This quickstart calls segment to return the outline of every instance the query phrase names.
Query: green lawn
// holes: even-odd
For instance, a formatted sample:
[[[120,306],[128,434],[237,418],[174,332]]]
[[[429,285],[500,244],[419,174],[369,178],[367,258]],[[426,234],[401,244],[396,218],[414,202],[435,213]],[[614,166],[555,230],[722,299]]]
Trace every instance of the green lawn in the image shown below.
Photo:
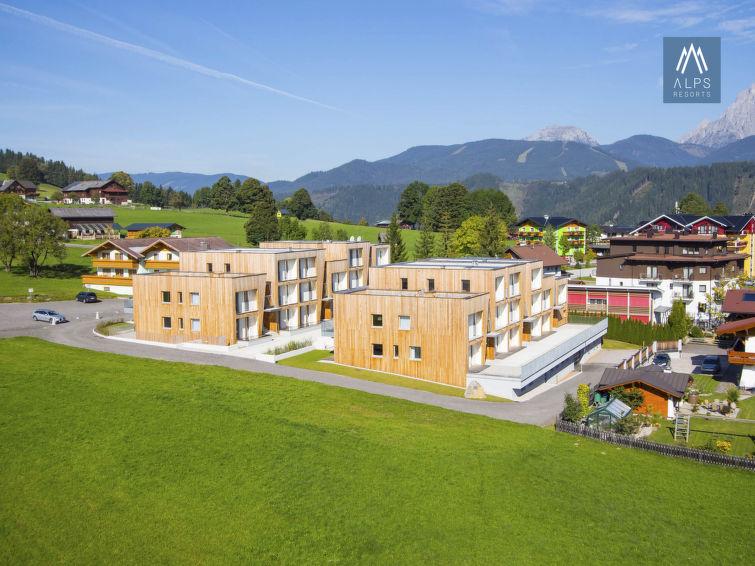
[[[548,430],[307,382],[216,367],[163,362],[75,349],[28,338],[0,339],[0,486],[0,564],[98,563],[465,564],[745,564],[751,562],[752,472],[717,467],[609,445]],[[707,497],[724,487],[727,498]]]
[[[79,256],[87,250],[83,248],[66,247],[66,257],[61,261],[54,259],[48,260],[40,271],[40,276],[35,278],[29,277],[27,268],[20,265],[13,267],[9,274],[0,268],[0,302],[17,302],[26,300],[29,287],[34,289],[33,302],[57,300],[73,299],[78,292],[84,289],[81,280],[81,275],[92,272],[92,263],[90,258],[83,258]]]
[[[465,390],[457,387],[448,386],[431,382],[404,377],[397,375],[339,365],[331,363],[320,363],[325,359],[332,356],[332,352],[324,350],[314,350],[309,352],[277,362],[278,364],[312,370],[332,373],[360,379],[431,392],[443,395],[458,397],[464,397]],[[497,397],[487,396],[486,401],[509,402],[509,400]]]
[[[711,394],[715,392],[715,390],[719,383],[712,375],[706,374],[691,374],[691,376],[695,381],[697,390],[702,394]],[[720,394],[720,398],[726,398],[726,393]]]
[[[755,453],[755,424],[717,420],[709,420],[693,417],[690,427],[690,441],[687,446],[698,447],[705,444],[710,440],[722,440],[731,442],[732,446],[729,455],[744,456]],[[649,440],[673,444],[674,422],[664,422],[649,438]],[[737,418],[752,419],[755,411],[755,396],[741,402],[742,409]]]
[[[603,338],[602,345],[603,349],[612,350],[626,349],[629,350],[637,350],[641,349],[641,346],[617,340],[611,339]]]

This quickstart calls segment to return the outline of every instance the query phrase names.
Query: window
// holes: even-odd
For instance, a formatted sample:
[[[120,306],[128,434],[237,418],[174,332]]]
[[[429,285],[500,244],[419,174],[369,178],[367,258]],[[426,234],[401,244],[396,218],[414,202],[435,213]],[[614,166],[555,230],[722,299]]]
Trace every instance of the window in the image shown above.
[[[427,287],[429,292],[431,292],[435,290],[435,283],[434,279],[430,278],[431,279],[427,279]]]
[[[496,302],[503,300],[505,297],[505,278],[502,276],[495,278],[495,298]]]
[[[236,295],[236,310],[237,314],[245,313],[257,310],[256,297],[256,292],[252,290],[237,292]]]
[[[199,306],[200,302],[199,293],[192,292],[191,294],[190,292],[190,305],[193,306]]]
[[[398,345],[394,345],[393,348],[393,357],[394,359],[398,359],[399,357],[399,347]]]
[[[408,288],[408,279],[406,278],[401,278],[401,289],[403,290],[407,290]]]
[[[686,279],[692,279],[693,277],[694,271],[694,267],[686,266],[687,267],[683,267],[683,278]]]
[[[701,266],[699,269],[699,273],[702,274],[706,274],[707,272],[707,267]]]
[[[349,288],[354,289],[362,286],[362,270],[354,270],[349,272]]]
[[[230,263],[225,263],[224,265],[226,274],[227,273],[230,273],[231,269],[231,267]]]
[[[169,330],[172,328],[171,319],[170,317],[162,317],[162,325],[163,329]]]
[[[410,320],[410,316],[399,316],[399,330],[410,330],[411,325]]]
[[[213,265],[212,263],[208,263],[206,264],[207,272],[211,273],[212,271],[213,273]]]
[[[312,281],[308,281],[300,284],[300,301],[305,302],[315,300],[316,298],[315,284]]]
[[[607,299],[605,298],[590,298],[589,300],[589,304],[591,305],[606,306],[607,304]]]
[[[362,253],[362,249],[349,249],[349,267],[358,267],[363,265]]]
[[[411,346],[410,349],[410,360],[415,361],[420,361],[421,359],[421,347],[415,346]]]
[[[469,292],[470,290],[470,280],[462,280],[461,283],[462,291],[465,292]]]
[[[340,273],[333,273],[332,278],[331,291],[340,291],[348,289],[347,272],[342,272]]]
[[[191,322],[191,331],[194,332],[200,332],[200,320],[192,317]]]
[[[178,303],[179,305],[183,304],[183,293],[179,291],[178,294]]]
[[[372,327],[375,328],[383,327],[383,318],[381,314],[373,314],[372,317]]]
[[[295,259],[291,259],[287,260],[282,260],[278,262],[278,276],[280,281],[288,281],[293,280],[297,278],[296,261]]]
[[[699,291],[702,293],[706,293],[707,291],[707,286],[705,285],[699,285]]]
[[[184,327],[183,318],[178,318],[178,326],[180,331],[183,331]]]
[[[298,298],[298,293],[297,284],[293,284],[285,285],[281,285],[278,287],[279,301],[280,306],[290,305],[296,303]]]
[[[468,315],[468,339],[472,340],[482,335],[482,312],[479,312]]]
[[[170,295],[170,291],[162,291],[162,303],[167,304],[165,303],[170,303],[171,299]]]
[[[309,258],[304,258],[300,259],[299,264],[300,278],[306,278],[315,277],[316,273],[315,262],[314,256]]]
[[[383,355],[383,345],[381,344],[372,344],[372,356],[375,357],[382,357]]]

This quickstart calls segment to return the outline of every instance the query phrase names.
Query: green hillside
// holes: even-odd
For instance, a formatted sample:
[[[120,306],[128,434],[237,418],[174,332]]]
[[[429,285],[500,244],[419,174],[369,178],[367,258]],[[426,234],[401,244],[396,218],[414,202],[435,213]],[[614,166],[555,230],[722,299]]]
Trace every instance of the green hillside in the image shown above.
[[[0,340],[4,371],[0,373],[0,483],[0,561],[4,563],[47,563],[516,564],[746,564],[751,551],[752,473],[716,467],[608,445],[544,429],[485,418],[319,384],[216,367],[164,362],[81,350],[27,338]]]

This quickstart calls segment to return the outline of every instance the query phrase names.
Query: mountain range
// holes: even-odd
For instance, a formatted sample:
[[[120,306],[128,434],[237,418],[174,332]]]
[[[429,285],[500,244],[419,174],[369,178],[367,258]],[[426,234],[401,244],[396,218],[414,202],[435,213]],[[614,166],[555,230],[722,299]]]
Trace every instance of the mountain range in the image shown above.
[[[356,159],[330,170],[312,172],[292,181],[275,181],[267,183],[277,197],[285,197],[303,186],[311,193],[323,193],[317,200],[321,202],[351,186],[397,187],[418,180],[431,184],[444,184],[482,173],[493,175],[503,182],[524,183],[535,181],[567,181],[591,175],[602,175],[621,170],[625,171],[640,167],[668,167],[704,165],[720,162],[755,160],[755,83],[738,95],[734,103],[714,122],[703,122],[676,142],[662,137],[647,135],[637,135],[606,145],[600,145],[590,134],[575,126],[549,126],[522,140],[490,139],[443,146],[437,145],[415,146],[396,155],[375,161]],[[175,172],[171,173],[144,173],[131,175],[137,181],[149,180],[155,184],[190,192],[213,183],[224,174],[208,175]],[[232,178],[246,179],[244,175],[225,174]]]

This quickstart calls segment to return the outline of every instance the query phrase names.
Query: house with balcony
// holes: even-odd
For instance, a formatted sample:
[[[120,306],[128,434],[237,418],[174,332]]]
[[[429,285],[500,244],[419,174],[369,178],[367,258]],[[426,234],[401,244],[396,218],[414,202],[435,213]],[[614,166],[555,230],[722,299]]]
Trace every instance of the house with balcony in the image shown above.
[[[630,319],[639,320],[646,323],[656,322],[665,324],[670,309],[662,304],[663,293],[660,289],[650,286],[633,287],[624,286],[589,285],[578,282],[568,285],[568,308],[570,312],[587,315],[615,316],[623,320]]]
[[[333,292],[359,288],[369,285],[369,267],[374,266],[382,266],[390,263],[390,244],[375,244],[357,239],[344,241],[282,241],[260,242],[260,248],[286,248],[299,249],[316,248],[325,250],[323,282],[323,287],[320,291],[320,296],[322,300],[322,319],[331,319],[333,310]]]
[[[38,187],[33,181],[15,180],[9,179],[0,182],[0,194],[14,194],[20,196],[23,200],[30,201],[36,200],[38,193]]]
[[[97,180],[95,181],[81,181],[72,183],[63,188],[62,192],[64,196],[63,201],[66,204],[125,204],[128,200],[128,191],[115,181],[111,180]]]
[[[727,322],[719,325],[715,332],[719,335],[731,335],[735,336],[735,342],[728,354],[728,360],[730,364],[741,368],[741,374],[739,384],[741,388],[755,389],[755,291],[750,289],[727,290],[721,310],[727,315]]]
[[[179,260],[181,272],[265,274],[266,279],[262,307],[262,332],[275,332],[288,331],[317,324],[322,320],[322,294],[324,274],[325,249],[316,247],[304,248],[231,248],[225,249],[197,250],[181,253]]]
[[[548,226],[553,227],[558,247],[562,236],[566,237],[571,247],[563,256],[573,256],[574,251],[579,250],[586,254],[586,224],[574,218],[551,216],[546,215],[523,218],[517,225],[517,238],[520,246],[539,245],[544,244],[544,235]]]
[[[567,276],[546,275],[541,261],[488,258],[433,258],[370,268],[368,290],[336,292],[334,325],[336,361],[359,367],[392,367],[384,370],[462,387],[476,380],[486,393],[514,399],[544,383],[557,381],[574,369],[574,364],[600,347],[600,338],[606,331],[605,320],[597,325],[567,325]],[[402,343],[402,328],[393,324],[380,327],[383,340],[375,351],[392,352],[395,345],[400,357],[393,366],[393,361],[375,361],[369,353],[372,343],[361,337],[367,332],[373,339],[371,319],[362,314],[389,316],[398,321],[418,311],[418,302],[432,299],[436,295],[444,299],[431,308],[446,309],[447,324],[431,322],[423,323],[425,334],[413,334],[411,343]],[[422,354],[421,359],[401,360],[401,353],[407,348],[418,348],[420,352],[431,351],[433,340],[450,344],[441,357]],[[454,301],[469,301],[469,312],[437,305],[449,305]],[[457,326],[467,324],[468,331],[460,335]],[[442,372],[436,367],[440,360],[445,368]],[[339,348],[359,351],[338,353]],[[355,315],[356,300],[362,309]]]
[[[179,269],[179,258],[182,253],[193,250],[207,250],[232,247],[227,241],[219,237],[175,238],[154,238],[111,240],[102,243],[85,252],[81,257],[91,257],[96,273],[82,275],[82,282],[86,288],[125,295],[132,295],[132,277],[138,273],[149,273],[159,271],[174,271]]]
[[[504,252],[504,257],[512,259],[533,260],[537,260],[542,261],[545,275],[553,274],[559,276],[562,272],[562,268],[568,265],[568,261],[557,254],[549,247],[544,245],[520,245],[510,247]]]
[[[596,285],[610,287],[625,287],[653,289],[660,292],[659,301],[654,309],[655,322],[663,322],[663,316],[670,311],[674,300],[684,301],[689,316],[695,317],[709,308],[708,294],[717,283],[735,278],[743,272],[746,255],[732,252],[728,249],[729,236],[721,235],[717,230],[712,233],[684,233],[679,231],[669,232],[648,227],[642,232],[610,239],[610,253],[597,259]]]
[[[717,215],[703,216],[687,214],[664,214],[650,221],[641,223],[628,235],[637,235],[645,233],[650,230],[662,234],[672,234],[676,232],[697,235],[712,235],[727,236],[727,250],[734,253],[746,254],[743,271],[748,277],[755,277],[755,241],[752,236],[755,232],[755,215],[750,213],[743,215]]]
[[[114,222],[115,216],[112,210],[107,207],[49,207],[48,212],[54,216],[59,218],[68,224],[67,237],[75,239],[95,239],[99,238],[116,239],[120,238],[120,226]]]
[[[174,344],[189,342],[218,346],[231,346],[240,342],[247,342],[260,336],[263,331],[262,309],[266,279],[266,274],[164,271],[151,273],[140,273],[133,276],[134,320],[136,339]]]

